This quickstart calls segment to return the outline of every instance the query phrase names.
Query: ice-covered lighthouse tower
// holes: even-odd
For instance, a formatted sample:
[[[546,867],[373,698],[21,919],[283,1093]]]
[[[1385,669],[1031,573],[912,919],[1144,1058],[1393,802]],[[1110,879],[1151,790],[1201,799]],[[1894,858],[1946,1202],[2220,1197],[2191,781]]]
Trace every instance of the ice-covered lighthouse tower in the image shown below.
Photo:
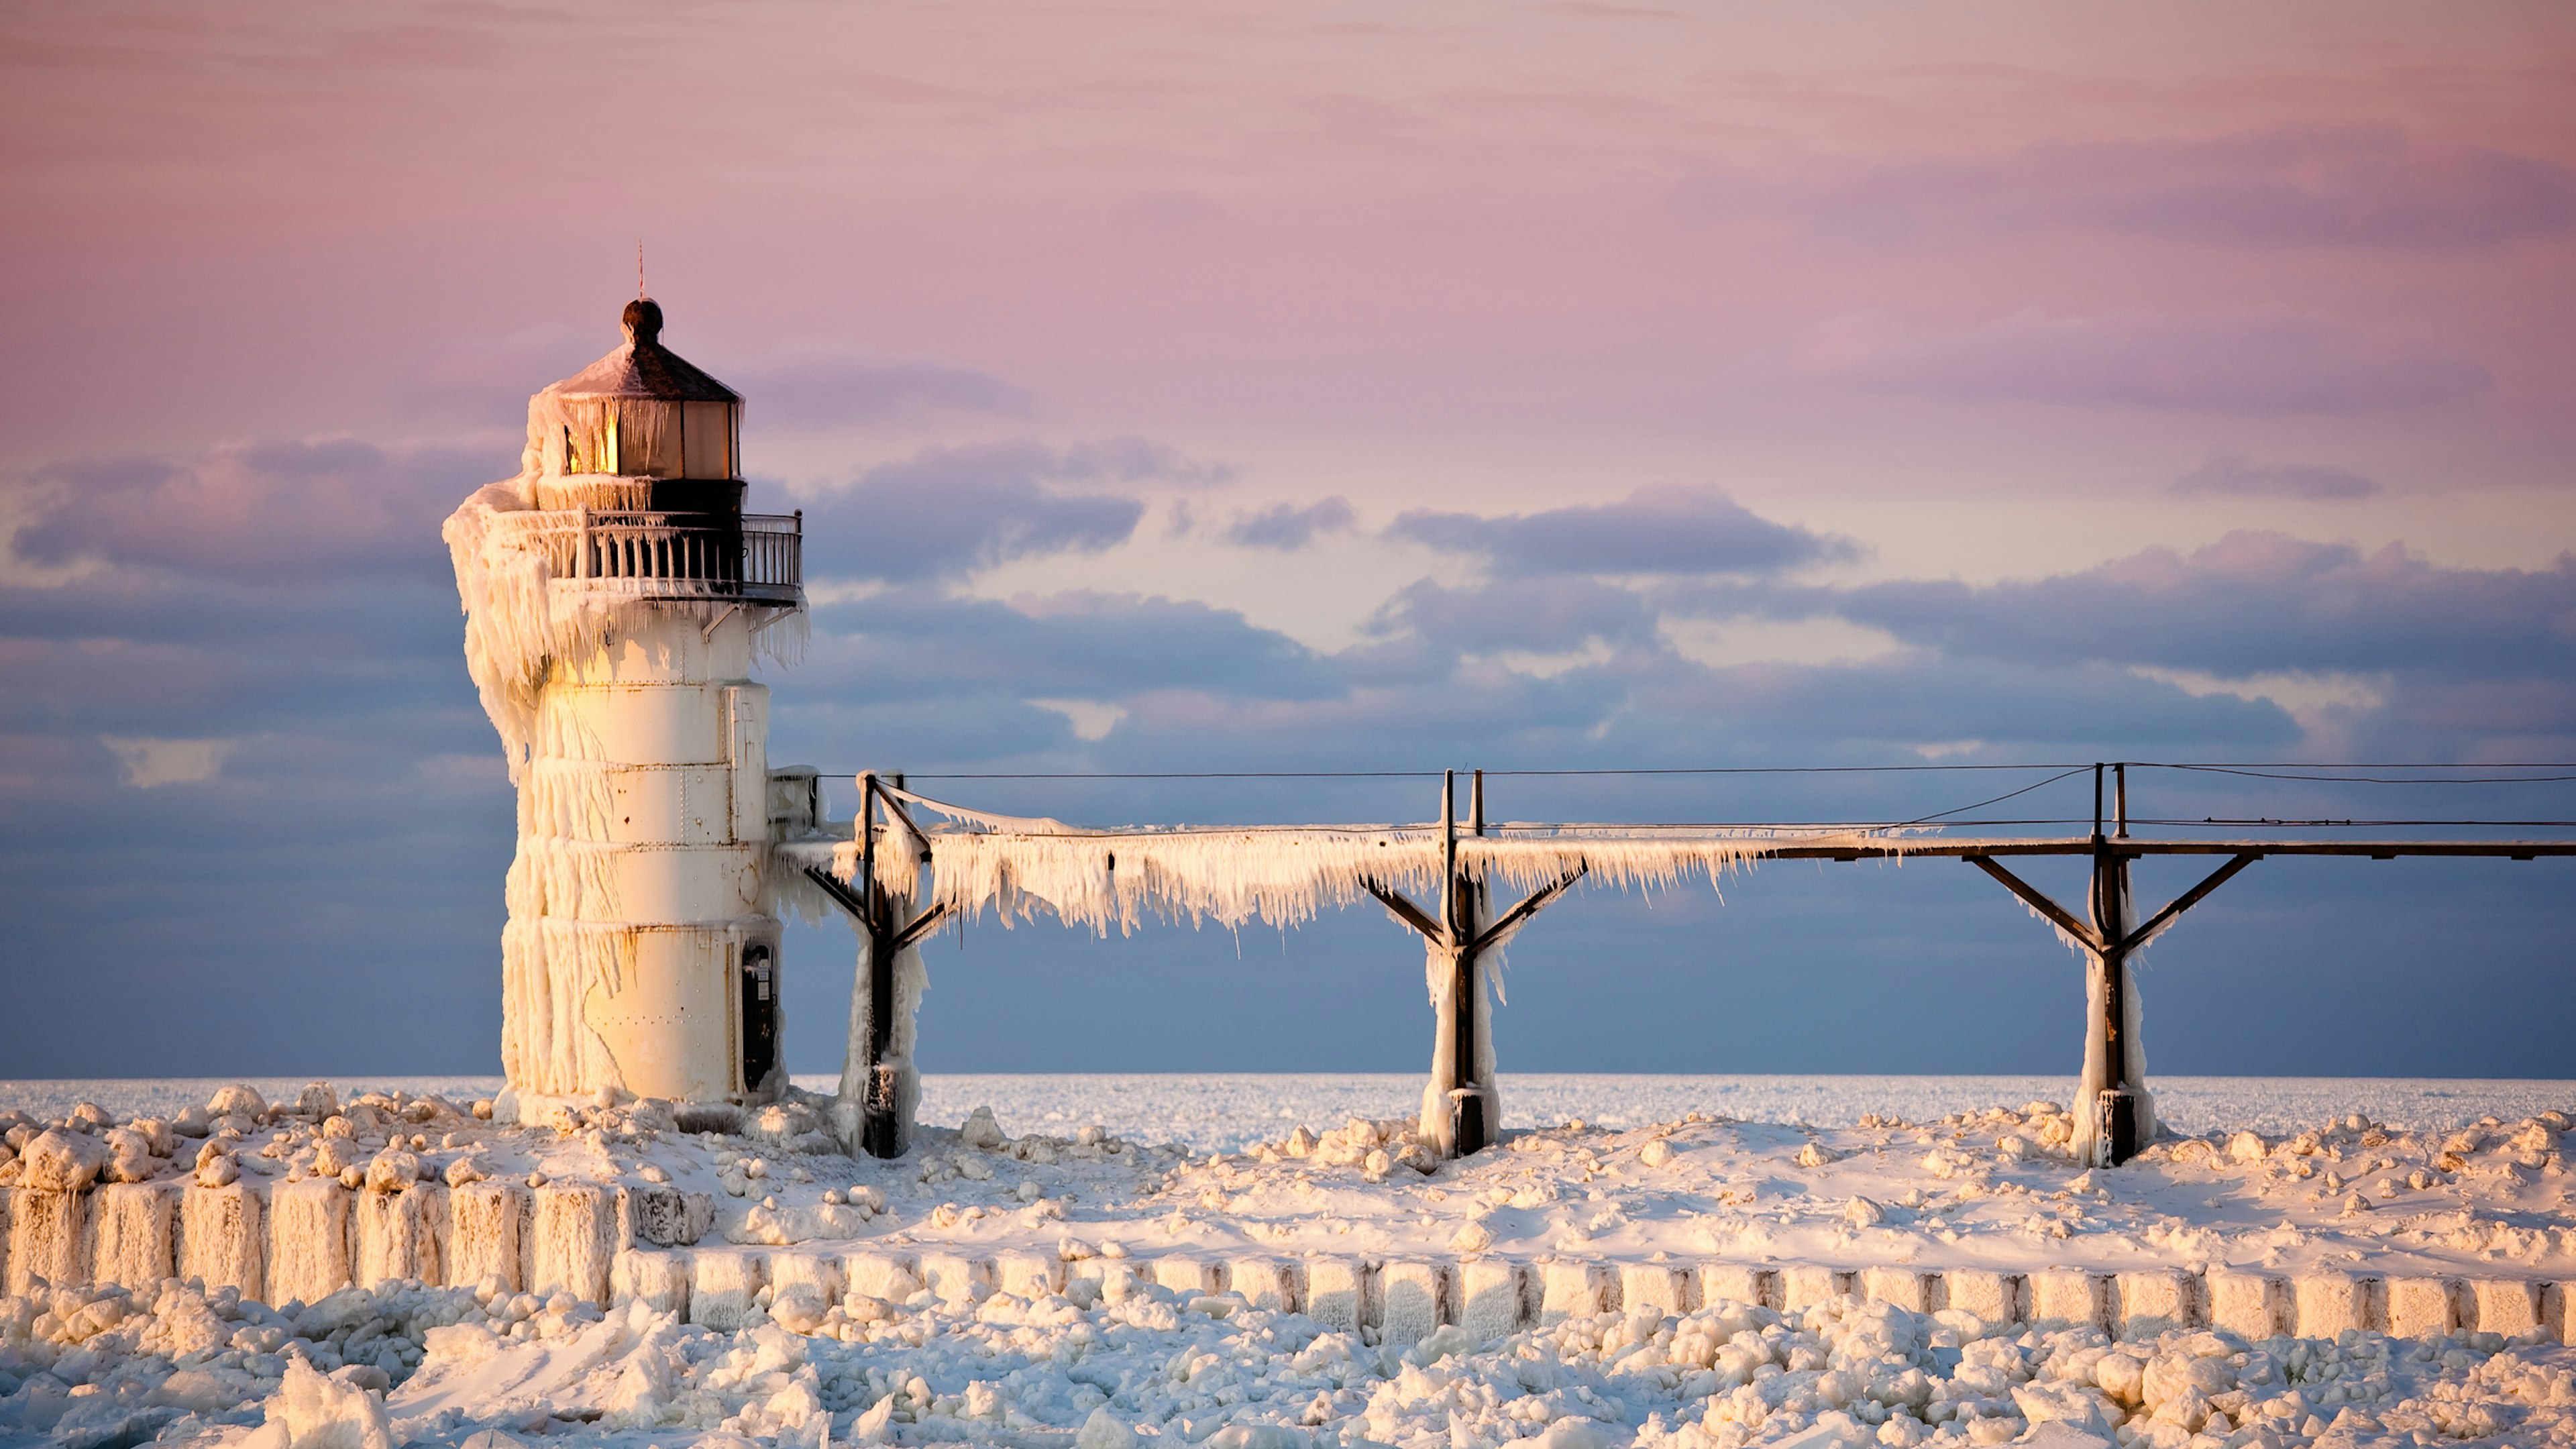
[[[582,372],[533,395],[520,475],[476,492],[444,525],[466,615],[467,664],[505,747],[518,798],[516,855],[508,873],[503,1058],[515,1111],[531,1116],[549,1100],[615,1091],[682,1101],[761,1101],[779,1091],[779,927],[765,894],[774,791],[765,756],[768,690],[748,678],[755,655],[790,653],[804,638],[800,518],[746,514],[739,456],[742,398],[662,345],[660,306],[640,296],[622,314],[627,341]],[[781,772],[779,824],[812,817],[811,772]]]

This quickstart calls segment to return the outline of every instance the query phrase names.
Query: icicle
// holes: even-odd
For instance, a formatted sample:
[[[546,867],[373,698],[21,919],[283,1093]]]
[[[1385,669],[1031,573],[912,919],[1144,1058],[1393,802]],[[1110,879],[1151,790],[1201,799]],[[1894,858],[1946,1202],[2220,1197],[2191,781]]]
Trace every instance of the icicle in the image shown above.
[[[465,618],[467,665],[488,716],[502,738],[511,779],[518,782],[530,757],[567,742],[575,758],[588,758],[596,749],[560,724],[547,728],[539,718],[545,682],[561,661],[583,659],[616,633],[637,633],[647,621],[679,616],[704,627],[739,604],[719,598],[696,600],[643,599],[636,593],[661,586],[654,577],[588,579],[574,576],[583,516],[578,510],[535,508],[533,477],[524,477],[480,489],[450,516],[441,530],[449,546]],[[801,609],[776,610],[753,627],[753,652],[784,665],[802,658],[809,622]]]
[[[1043,911],[1074,927],[1129,933],[1151,917],[1236,928],[1256,922],[1284,927],[1302,924],[1322,910],[1367,900],[1369,885],[1419,892],[1438,888],[1441,834],[1433,825],[1078,829],[1056,820],[1005,816],[889,789],[908,804],[958,823],[930,830],[932,900],[963,918],[991,909],[1006,927]],[[1907,833],[1775,827],[1647,832],[1611,825],[1503,828],[1511,834],[1459,841],[1459,858],[1469,875],[1518,892],[1541,888],[1581,868],[1588,880],[1619,889],[1669,888],[1697,875],[1715,883],[1726,873],[1784,845],[1901,849]],[[917,857],[896,826],[876,853],[880,883],[901,896],[916,893]],[[840,878],[848,880],[858,868],[855,842],[838,842],[825,861],[816,847],[799,846]]]

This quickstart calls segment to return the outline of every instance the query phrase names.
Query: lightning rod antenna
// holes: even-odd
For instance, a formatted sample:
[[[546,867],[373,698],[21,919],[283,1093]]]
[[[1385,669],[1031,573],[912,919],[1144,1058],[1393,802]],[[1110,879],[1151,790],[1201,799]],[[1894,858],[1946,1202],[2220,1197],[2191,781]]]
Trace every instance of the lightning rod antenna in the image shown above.
[[[637,295],[640,300],[646,296],[644,256],[644,245],[643,240],[639,238],[637,253],[638,288]]]

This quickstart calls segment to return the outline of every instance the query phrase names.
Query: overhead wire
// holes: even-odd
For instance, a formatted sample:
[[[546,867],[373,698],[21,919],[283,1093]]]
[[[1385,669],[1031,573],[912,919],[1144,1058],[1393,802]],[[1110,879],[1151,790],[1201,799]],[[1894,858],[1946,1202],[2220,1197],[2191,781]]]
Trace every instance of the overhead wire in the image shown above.
[[[1491,833],[1523,833],[1612,828],[1636,830],[1803,829],[1897,830],[1911,828],[2082,826],[2097,823],[2088,817],[2030,817],[1960,820],[1955,817],[2023,796],[2096,769],[2117,766],[2298,782],[2379,785],[2558,783],[2576,779],[2576,774],[2403,777],[2292,772],[2371,770],[2576,770],[2576,764],[2341,764],[2121,761],[2086,764],[1927,763],[1888,765],[1739,766],[1484,770],[1484,776],[1505,778],[1581,778],[1955,773],[2048,770],[2047,777],[2007,792],[1951,808],[1899,820],[1823,820],[1489,823]],[[1019,771],[906,773],[909,781],[1321,780],[1426,779],[1441,777],[1441,770],[1265,770],[1257,771]],[[2576,820],[2553,819],[2201,817],[2130,817],[2129,825],[2172,828],[2229,827],[2270,829],[2447,828],[2467,827],[2576,829]],[[1161,833],[1269,833],[1317,829],[1398,831],[1425,827],[1401,824],[1264,824],[1137,827]],[[860,772],[844,771],[825,777],[856,780]]]

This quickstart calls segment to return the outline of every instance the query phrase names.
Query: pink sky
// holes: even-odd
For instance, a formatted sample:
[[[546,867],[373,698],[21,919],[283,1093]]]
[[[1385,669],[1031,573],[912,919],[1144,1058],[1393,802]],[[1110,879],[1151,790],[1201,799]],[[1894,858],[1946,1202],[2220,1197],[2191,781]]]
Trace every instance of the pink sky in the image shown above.
[[[172,8],[17,8],[6,21],[7,303],[19,368],[0,412],[11,462],[282,433],[426,434],[509,424],[416,393],[483,363],[501,397],[552,377],[507,339],[559,336],[552,360],[597,352],[640,236],[681,345],[716,369],[799,340],[969,366],[1028,390],[1040,433],[1146,432],[1234,461],[1255,489],[1287,498],[1382,455],[1426,497],[1545,496],[1699,477],[1766,501],[1969,488],[2131,494],[2218,451],[2332,464],[2469,503],[2481,524],[2442,545],[2482,561],[2546,559],[2507,516],[2542,507],[2560,536],[2576,357],[2567,164],[2576,159],[2576,18],[2554,4],[2482,6],[2474,22],[2400,5],[2073,7],[1444,5],[1385,7],[1104,6]],[[2460,368],[2450,389],[2329,381],[2324,400],[2138,400],[2120,369],[2160,333],[2219,348],[2263,320],[2310,329],[2302,366],[2351,371],[2413,357]],[[1945,391],[1924,384],[2016,320],[2060,323],[2070,355],[2013,356]],[[757,434],[778,471],[843,472],[846,450]],[[2033,400],[2033,372],[2102,367],[2101,386]],[[2402,533],[2403,503],[2365,523],[2363,532]]]

